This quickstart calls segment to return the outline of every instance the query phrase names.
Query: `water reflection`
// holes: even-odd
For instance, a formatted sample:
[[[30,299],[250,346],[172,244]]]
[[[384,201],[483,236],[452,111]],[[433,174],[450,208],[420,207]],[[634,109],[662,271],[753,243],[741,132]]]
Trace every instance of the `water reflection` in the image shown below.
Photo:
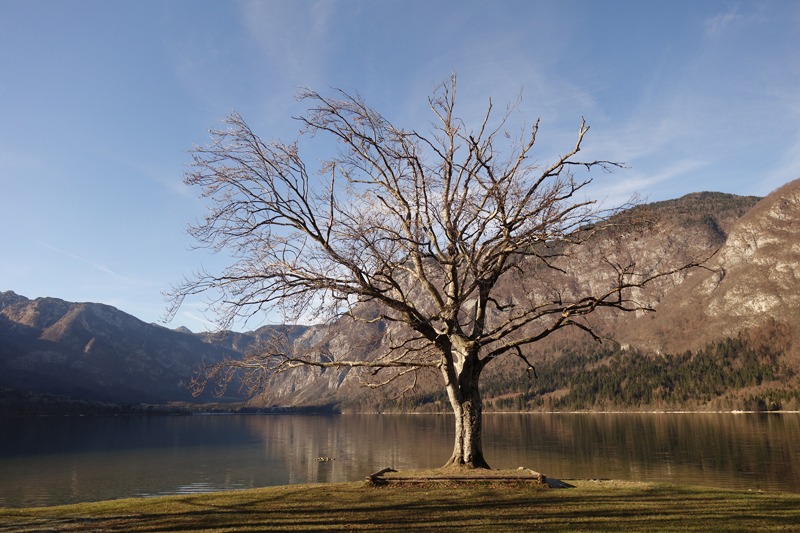
[[[800,445],[800,417],[796,414],[592,414],[562,414],[556,415],[495,415],[487,419],[488,449],[492,451],[487,458],[493,466],[505,463],[530,465],[551,476],[569,478],[610,478],[705,485],[742,489],[778,490],[800,492]]]
[[[125,497],[192,493],[298,483],[354,481],[382,468],[431,468],[443,465],[452,450],[453,418],[446,415],[371,415],[303,416],[276,415],[272,416],[117,417],[53,417],[0,419],[0,507],[47,505]],[[485,450],[488,463],[497,469],[526,466],[558,478],[610,478],[800,492],[800,415],[648,414],[494,414],[485,416]],[[333,461],[314,461],[319,457],[331,457]]]

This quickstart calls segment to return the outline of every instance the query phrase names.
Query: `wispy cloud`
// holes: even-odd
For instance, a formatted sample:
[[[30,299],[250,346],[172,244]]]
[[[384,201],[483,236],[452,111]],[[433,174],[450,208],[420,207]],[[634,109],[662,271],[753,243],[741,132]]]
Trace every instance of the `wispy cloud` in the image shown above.
[[[261,50],[270,60],[270,66],[274,73],[291,80],[293,84],[314,84],[317,76],[325,72],[325,57],[332,52],[331,45],[337,41],[331,38],[331,22],[339,6],[337,2],[267,3],[251,1],[243,5],[242,15],[244,25],[250,35],[258,44]]]
[[[45,243],[41,241],[36,241],[40,244],[46,247],[65,255],[92,265],[95,268],[124,280],[128,282],[132,282],[131,280],[123,276],[118,274],[107,267],[103,265],[99,264],[87,259],[70,253],[59,249],[49,244]]]
[[[720,13],[705,20],[703,24],[706,38],[717,38],[734,31],[739,31],[748,26],[754,24],[767,21],[769,17],[765,15],[765,10],[769,7],[774,7],[767,4],[758,5],[760,4],[751,3],[746,5],[744,10],[740,10],[740,5],[734,5],[732,9]]]
[[[702,161],[690,159],[674,162],[662,171],[652,174],[647,174],[639,172],[621,171],[613,176],[622,176],[621,179],[607,179],[593,183],[589,191],[593,198],[602,198],[602,204],[605,208],[623,204],[636,194],[645,194],[643,200],[647,200],[647,192],[653,189],[655,185],[674,180],[703,168],[707,165]]]
[[[685,139],[698,129],[694,127],[697,118],[688,113],[677,111],[671,112],[667,109],[652,109],[645,113],[636,114],[628,121],[615,127],[613,125],[592,135],[591,141],[588,146],[592,152],[598,151],[608,157],[630,164],[634,161],[661,152],[675,141],[681,139]]]
[[[800,130],[795,138],[795,143],[785,153],[783,157],[769,173],[765,180],[760,184],[761,190],[757,191],[756,194],[765,195],[789,181],[800,179]]]
[[[731,11],[720,13],[715,16],[705,20],[704,24],[706,35],[712,37],[717,36],[725,32],[729,28],[740,24],[745,20],[744,16],[738,13],[738,6],[735,6]]]
[[[200,322],[207,326],[211,326],[215,330],[217,325],[213,322],[204,319],[197,316],[191,312],[187,311],[183,311],[181,314],[187,318],[196,321]]]
[[[756,190],[754,194],[765,195],[787,182],[800,178],[800,125],[800,98],[794,90],[774,91],[770,96],[775,99],[783,113],[783,124],[780,131],[785,132],[780,138],[789,140],[783,146],[782,155],[774,158],[774,166],[770,169],[765,179],[760,185],[760,190]]]

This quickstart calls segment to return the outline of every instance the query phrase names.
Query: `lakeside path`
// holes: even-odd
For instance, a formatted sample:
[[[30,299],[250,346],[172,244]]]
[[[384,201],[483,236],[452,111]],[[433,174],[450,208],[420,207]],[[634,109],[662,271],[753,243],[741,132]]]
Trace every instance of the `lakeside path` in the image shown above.
[[[766,493],[635,482],[570,480],[575,487],[568,489],[552,489],[532,484],[501,484],[488,482],[472,485],[439,483],[411,486],[372,487],[362,482],[335,484],[297,485],[198,495],[129,499],[41,508],[0,509],[0,532],[69,531],[139,532],[326,531],[571,531],[678,531],[682,532],[735,531],[800,531],[800,494]]]

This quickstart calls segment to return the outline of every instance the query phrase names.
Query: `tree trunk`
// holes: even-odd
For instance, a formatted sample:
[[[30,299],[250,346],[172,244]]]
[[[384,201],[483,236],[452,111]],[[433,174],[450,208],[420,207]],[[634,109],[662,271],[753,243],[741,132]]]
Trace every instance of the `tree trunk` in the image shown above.
[[[464,368],[459,377],[457,386],[448,386],[448,393],[455,415],[455,442],[453,454],[444,467],[461,466],[469,468],[490,468],[484,458],[482,448],[482,402],[479,391],[478,384],[479,371],[472,373],[469,368]]]

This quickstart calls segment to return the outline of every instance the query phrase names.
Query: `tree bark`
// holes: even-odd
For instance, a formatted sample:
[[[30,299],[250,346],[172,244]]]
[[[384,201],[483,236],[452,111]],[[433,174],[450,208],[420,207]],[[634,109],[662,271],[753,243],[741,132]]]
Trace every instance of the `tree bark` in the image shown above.
[[[457,384],[453,383],[448,384],[448,395],[455,414],[455,441],[453,454],[444,467],[458,467],[491,469],[483,457],[482,442],[482,404],[478,384],[479,373],[478,365],[470,364],[472,358],[467,358],[467,362],[459,375]]]

